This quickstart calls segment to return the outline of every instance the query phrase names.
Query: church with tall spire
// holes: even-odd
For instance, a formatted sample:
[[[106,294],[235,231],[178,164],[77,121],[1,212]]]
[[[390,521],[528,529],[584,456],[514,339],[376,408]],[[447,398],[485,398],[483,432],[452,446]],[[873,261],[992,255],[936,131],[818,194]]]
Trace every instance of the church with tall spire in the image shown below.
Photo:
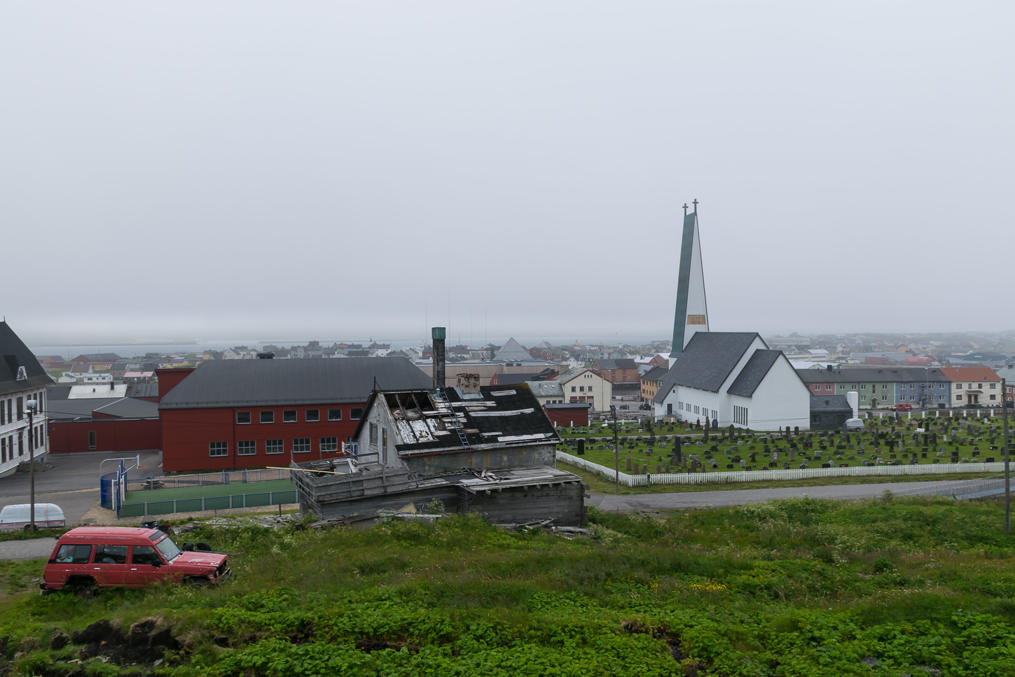
[[[769,348],[757,332],[715,332],[710,330],[706,298],[698,218],[698,200],[694,199],[691,210],[685,203],[673,332],[670,358],[673,364],[662,378],[653,400],[655,417],[759,430],[776,430],[787,427],[805,430],[810,426],[811,393],[783,353]]]
[[[676,303],[671,351],[671,357],[676,357],[680,355],[695,333],[700,331],[709,332],[709,327],[700,238],[698,226],[698,199],[693,199],[693,210],[689,211],[687,203],[683,204],[684,214]]]

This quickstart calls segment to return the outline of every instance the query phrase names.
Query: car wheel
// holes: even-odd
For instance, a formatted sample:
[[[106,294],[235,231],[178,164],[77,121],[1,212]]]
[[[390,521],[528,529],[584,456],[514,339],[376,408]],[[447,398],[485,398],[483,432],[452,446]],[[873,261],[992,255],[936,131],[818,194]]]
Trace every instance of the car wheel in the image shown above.
[[[97,587],[95,580],[89,577],[70,579],[65,585],[65,588],[72,592],[77,597],[83,599],[90,599],[95,596]]]
[[[208,587],[210,584],[210,580],[206,577],[194,576],[186,579],[186,583],[194,587]]]

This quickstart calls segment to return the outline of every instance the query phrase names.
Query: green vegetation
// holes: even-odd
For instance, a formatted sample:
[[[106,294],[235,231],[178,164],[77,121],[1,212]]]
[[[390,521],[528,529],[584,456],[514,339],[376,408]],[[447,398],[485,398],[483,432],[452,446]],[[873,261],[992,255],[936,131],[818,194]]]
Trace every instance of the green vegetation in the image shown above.
[[[38,596],[31,579],[40,574],[43,562],[0,562],[0,652],[16,674],[116,674],[140,669],[91,658],[72,664],[88,646],[51,642],[55,632],[74,633],[103,618],[123,628],[146,617],[170,624],[178,644],[159,666],[140,666],[162,675],[650,675],[1007,675],[1015,673],[1015,546],[1000,528],[1003,516],[998,503],[896,498],[887,493],[881,501],[842,503],[803,498],[742,507],[684,512],[662,519],[592,513],[592,537],[571,539],[540,531],[511,534],[472,516],[451,517],[436,524],[393,523],[367,530],[266,530],[249,526],[188,532],[186,540],[204,540],[231,555],[235,579],[210,590],[169,585],[145,590],[104,591],[92,600],[65,594]]]
[[[620,470],[627,473],[708,472],[894,464],[898,465],[1001,461],[1003,453],[1001,418],[908,418],[901,416],[899,422],[892,417],[867,421],[867,432],[846,434],[838,431],[807,433],[782,432],[762,433],[723,429],[701,432],[694,438],[667,436],[658,428],[628,427],[619,441]],[[563,440],[557,449],[576,456],[580,437],[584,437],[584,459],[613,469],[615,463],[612,430],[595,425],[583,428],[557,428]]]

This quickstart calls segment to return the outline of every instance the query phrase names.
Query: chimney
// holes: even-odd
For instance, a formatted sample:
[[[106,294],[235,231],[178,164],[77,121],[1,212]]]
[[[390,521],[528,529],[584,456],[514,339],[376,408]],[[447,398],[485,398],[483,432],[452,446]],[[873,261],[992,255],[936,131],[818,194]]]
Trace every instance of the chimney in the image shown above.
[[[432,354],[433,376],[433,385],[434,389],[445,387],[445,370],[446,360],[445,351],[446,327],[432,327]]]
[[[459,392],[463,395],[471,395],[480,393],[480,375],[476,373],[459,373],[457,376],[457,384]]]
[[[857,391],[849,391],[846,395],[847,402],[848,402],[852,410],[852,418],[859,418],[859,408],[858,404],[859,400],[859,395]]]

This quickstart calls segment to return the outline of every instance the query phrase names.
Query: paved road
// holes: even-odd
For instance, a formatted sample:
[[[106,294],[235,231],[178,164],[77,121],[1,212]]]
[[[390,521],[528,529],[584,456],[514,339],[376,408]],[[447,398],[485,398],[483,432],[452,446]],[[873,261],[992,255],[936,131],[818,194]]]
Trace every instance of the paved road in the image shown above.
[[[660,511],[680,509],[729,506],[786,498],[805,496],[816,498],[839,500],[850,500],[880,497],[886,490],[898,495],[963,495],[991,489],[1004,482],[1000,480],[969,479],[965,480],[907,482],[756,489],[649,494],[616,495],[593,493],[589,502],[602,510],[616,512]]]
[[[100,462],[105,459],[123,457],[129,454],[113,452],[89,452],[68,454],[50,454],[46,462],[54,467],[35,475],[36,503],[55,503],[64,510],[68,525],[77,525],[84,514],[99,502],[98,481]],[[30,502],[30,485],[28,473],[17,473],[0,479],[0,505]],[[142,474],[161,475],[161,452],[141,452]],[[103,472],[111,472],[116,465],[112,462],[102,465]]]
[[[0,560],[15,560],[47,558],[51,553],[57,539],[53,538],[38,538],[32,539],[0,542]]]

